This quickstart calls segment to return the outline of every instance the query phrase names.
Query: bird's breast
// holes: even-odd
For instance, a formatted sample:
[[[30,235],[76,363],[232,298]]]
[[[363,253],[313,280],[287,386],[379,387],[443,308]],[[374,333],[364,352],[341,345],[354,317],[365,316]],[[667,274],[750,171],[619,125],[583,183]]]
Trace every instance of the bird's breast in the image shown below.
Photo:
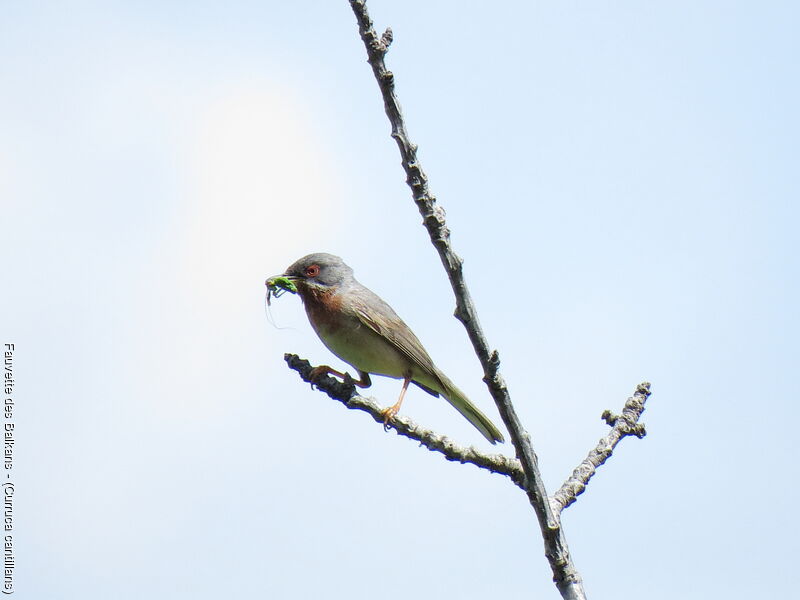
[[[410,363],[392,344],[367,326],[351,311],[347,310],[345,299],[333,290],[306,290],[302,296],[309,321],[317,334],[328,349],[340,358],[360,371],[400,378],[409,371]]]

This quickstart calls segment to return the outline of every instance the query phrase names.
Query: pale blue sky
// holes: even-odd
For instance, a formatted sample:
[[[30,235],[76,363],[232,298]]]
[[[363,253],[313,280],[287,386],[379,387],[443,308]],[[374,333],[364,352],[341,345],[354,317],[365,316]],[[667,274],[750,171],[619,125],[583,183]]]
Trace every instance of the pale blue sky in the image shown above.
[[[0,193],[3,239],[0,339],[17,344],[16,590],[21,599],[385,598],[426,597],[556,598],[537,527],[524,495],[498,476],[447,462],[313,392],[281,360],[285,351],[342,367],[312,334],[297,298],[286,295],[272,305],[272,327],[264,314],[264,279],[310,251],[336,252],[413,327],[441,368],[499,423],[464,331],[452,315],[452,293],[413,205],[348,2],[0,3]],[[501,351],[503,375],[537,449],[548,489],[555,489],[607,429],[598,418],[604,409],[618,410],[642,379],[653,383],[645,440],[626,440],[563,521],[590,599],[773,598],[798,585],[797,461],[798,285],[798,7],[792,2],[506,2],[368,1],[378,28],[393,26],[396,40],[388,57],[414,142],[447,217],[490,342]],[[448,405],[415,390],[402,412],[467,444],[488,446]],[[383,379],[370,392],[384,403],[394,402],[400,383]]]

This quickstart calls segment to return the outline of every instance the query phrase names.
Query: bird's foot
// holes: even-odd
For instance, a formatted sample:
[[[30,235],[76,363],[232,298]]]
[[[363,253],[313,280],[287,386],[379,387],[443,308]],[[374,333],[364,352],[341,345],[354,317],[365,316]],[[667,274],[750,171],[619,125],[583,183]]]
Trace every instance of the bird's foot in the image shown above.
[[[311,387],[313,388],[318,381],[323,377],[329,375],[334,375],[340,377],[344,381],[349,376],[336,370],[327,365],[321,365],[316,367],[315,367],[310,371],[309,376]]]
[[[385,409],[381,413],[383,417],[384,429],[386,431],[390,429],[389,422],[395,417],[399,410],[399,405],[394,405]]]
[[[319,379],[327,375],[333,375],[341,378],[342,383],[349,384],[362,388],[366,388],[371,386],[371,381],[368,373],[359,371],[360,379],[355,381],[349,373],[343,373],[336,370],[327,365],[321,365],[311,369],[309,377],[312,388]]]
[[[405,377],[399,398],[395,404],[388,408],[383,410],[382,414],[384,418],[384,430],[388,432],[389,426],[389,421],[398,413],[403,401],[406,392],[411,381],[411,375],[409,372]]]

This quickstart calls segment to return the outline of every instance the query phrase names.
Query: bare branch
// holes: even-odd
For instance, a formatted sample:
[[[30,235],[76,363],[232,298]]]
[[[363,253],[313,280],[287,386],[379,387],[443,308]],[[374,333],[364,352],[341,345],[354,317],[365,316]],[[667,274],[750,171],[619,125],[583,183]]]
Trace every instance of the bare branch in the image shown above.
[[[508,476],[515,484],[524,489],[524,475],[518,460],[501,454],[486,454],[472,447],[459,446],[449,438],[422,427],[404,416],[396,415],[390,422],[391,427],[395,429],[399,435],[418,441],[421,445],[432,451],[440,453],[449,461],[472,464],[480,468],[502,475]],[[357,393],[352,380],[343,382],[331,376],[324,376],[312,382],[310,376],[313,367],[309,362],[293,354],[285,354],[284,357],[289,367],[298,372],[303,380],[317,387],[331,398],[339,401],[348,408],[363,411],[371,415],[374,420],[382,425],[384,420],[383,409],[374,399],[361,396]]]
[[[621,415],[615,415],[607,410],[603,413],[602,417],[612,428],[607,435],[600,439],[596,446],[573,472],[571,476],[552,497],[551,502],[554,511],[559,513],[574,502],[578,495],[582,494],[598,467],[602,465],[612,454],[615,447],[624,437],[633,436],[643,438],[646,434],[644,425],[638,422],[645,408],[645,403],[650,395],[650,385],[647,381],[638,385],[634,393],[626,402]]]
[[[388,50],[388,42],[393,38],[389,29],[380,39],[374,29],[366,8],[365,0],[350,0],[351,7],[357,19],[360,35],[366,47],[368,58],[382,95],[387,116],[391,124],[393,138],[397,142],[409,186],[431,240],[447,273],[456,298],[455,315],[465,327],[484,371],[484,379],[504,421],[525,474],[525,490],[536,514],[545,543],[545,552],[551,566],[555,582],[563,598],[580,599],[585,598],[580,576],[572,561],[558,515],[553,512],[538,468],[538,462],[530,441],[530,437],[517,416],[504,381],[499,372],[499,353],[491,349],[479,323],[478,317],[462,272],[462,259],[453,251],[443,209],[438,206],[428,186],[428,179],[417,159],[416,153],[417,147],[410,141],[394,89],[394,76],[385,66],[384,57]]]

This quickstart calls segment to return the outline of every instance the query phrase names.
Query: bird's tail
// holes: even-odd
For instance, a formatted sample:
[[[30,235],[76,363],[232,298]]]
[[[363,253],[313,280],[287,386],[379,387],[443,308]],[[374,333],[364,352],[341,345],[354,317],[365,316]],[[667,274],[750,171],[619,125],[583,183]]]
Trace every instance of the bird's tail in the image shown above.
[[[446,400],[493,444],[497,442],[504,442],[504,436],[488,417],[484,414],[441,372],[436,372],[445,388],[442,393]]]

